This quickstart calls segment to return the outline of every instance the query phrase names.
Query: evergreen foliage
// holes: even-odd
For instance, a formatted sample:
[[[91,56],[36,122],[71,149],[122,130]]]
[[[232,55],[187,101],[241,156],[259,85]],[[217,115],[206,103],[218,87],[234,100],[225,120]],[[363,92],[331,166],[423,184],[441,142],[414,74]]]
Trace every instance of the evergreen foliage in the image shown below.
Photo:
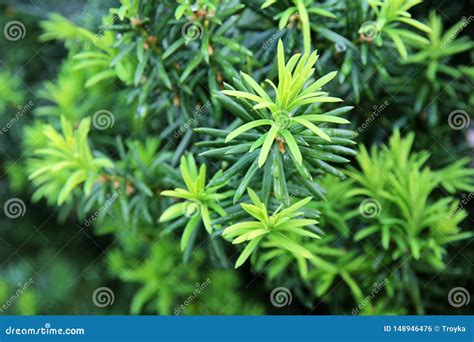
[[[53,13],[39,21],[24,19],[35,42],[62,51],[51,55],[52,70],[28,70],[32,75],[16,72],[24,64],[14,64],[7,40],[0,45],[12,70],[0,70],[0,117],[6,124],[18,106],[33,98],[35,106],[0,136],[0,148],[12,154],[1,159],[11,196],[1,192],[3,203],[10,197],[23,197],[29,211],[42,210],[59,221],[57,228],[85,232],[108,247],[83,253],[94,260],[88,265],[82,258],[82,248],[74,244],[55,269],[46,271],[48,282],[60,273],[90,301],[90,289],[108,283],[118,299],[112,313],[151,314],[225,314],[312,313],[358,314],[451,313],[454,308],[445,303],[449,288],[469,285],[472,267],[472,210],[474,186],[468,113],[473,107],[472,41],[465,33],[467,19],[452,6],[453,25],[421,0],[342,1],[280,0],[235,0],[161,1],[123,0],[107,7],[100,24]],[[67,306],[70,289],[40,298],[45,285],[38,280],[31,291],[8,310],[18,313],[37,313],[49,309],[47,299],[57,300],[59,310]],[[288,287],[295,299],[290,311],[280,310],[268,300],[270,291],[279,287]],[[8,297],[17,281],[11,270],[0,271],[0,303]],[[40,270],[56,252],[40,244],[31,250],[43,250],[33,266]],[[15,235],[7,218],[1,237]],[[82,288],[75,283],[88,271],[93,274]],[[10,262],[7,268],[27,275],[28,270]],[[9,239],[14,246],[26,237],[24,232]],[[367,296],[380,286],[380,292],[360,308]],[[7,261],[11,248],[1,249],[0,256]],[[92,4],[85,8],[99,22]],[[441,274],[440,285],[428,285]],[[461,128],[452,115],[461,114]],[[77,304],[81,314],[92,311]],[[255,282],[255,294],[247,288]]]

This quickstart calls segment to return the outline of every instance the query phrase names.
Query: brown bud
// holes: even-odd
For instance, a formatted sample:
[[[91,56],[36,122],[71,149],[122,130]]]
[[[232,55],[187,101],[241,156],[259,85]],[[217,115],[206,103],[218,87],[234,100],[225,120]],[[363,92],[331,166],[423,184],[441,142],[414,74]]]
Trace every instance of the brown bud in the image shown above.
[[[373,40],[373,38],[367,35],[361,34],[359,34],[359,41],[361,42],[363,41],[371,43]]]
[[[180,103],[180,100],[178,95],[176,95],[173,99],[173,103],[175,107],[179,107]]]
[[[135,191],[134,187],[127,183],[126,186],[126,191],[127,195],[133,194]]]
[[[281,154],[285,154],[286,150],[285,152],[285,144],[284,140],[279,137],[277,137],[276,140],[278,142],[279,146],[279,150]]]
[[[214,51],[213,47],[209,44],[207,50],[207,51],[210,56],[212,55]]]

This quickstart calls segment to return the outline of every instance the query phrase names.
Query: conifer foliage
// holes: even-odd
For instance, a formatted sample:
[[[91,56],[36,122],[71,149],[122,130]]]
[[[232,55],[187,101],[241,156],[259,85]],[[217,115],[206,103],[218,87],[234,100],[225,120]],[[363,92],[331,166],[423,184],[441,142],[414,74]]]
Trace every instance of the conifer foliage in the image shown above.
[[[452,287],[467,286],[464,275],[474,270],[465,261],[473,256],[468,207],[474,187],[474,175],[466,137],[473,105],[473,68],[466,60],[474,44],[463,32],[462,18],[450,23],[420,0],[342,1],[280,0],[196,0],[122,0],[99,19],[99,26],[54,13],[40,22],[42,44],[65,46],[65,53],[56,74],[34,86],[37,104],[21,130],[21,166],[26,174],[18,188],[61,219],[92,227],[94,235],[110,237],[113,242],[100,260],[111,278],[123,283],[124,308],[116,313],[189,314],[257,314],[281,310],[267,298],[272,289],[284,287],[302,312],[315,312],[321,302],[333,314],[360,313],[371,314],[436,312]],[[0,92],[0,110],[10,107],[19,82],[11,82],[9,92]],[[196,281],[207,285],[203,295],[187,306],[179,305],[193,293]],[[245,281],[258,277],[259,294],[247,297]],[[440,273],[447,283],[441,289],[425,285]],[[381,291],[367,303],[366,297],[373,292],[374,284],[381,284]],[[462,249],[465,260],[454,259]],[[448,314],[453,307],[446,306],[441,313]],[[11,76],[0,71],[0,80]]]

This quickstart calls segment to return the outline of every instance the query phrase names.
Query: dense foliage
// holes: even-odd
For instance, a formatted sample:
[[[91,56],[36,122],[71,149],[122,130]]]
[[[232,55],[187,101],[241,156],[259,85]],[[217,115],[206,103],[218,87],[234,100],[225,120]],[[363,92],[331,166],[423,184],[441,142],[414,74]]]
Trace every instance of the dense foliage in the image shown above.
[[[286,313],[347,314],[462,313],[469,305],[453,305],[450,289],[472,289],[472,204],[474,183],[470,113],[474,107],[472,58],[474,42],[465,34],[474,19],[465,17],[461,4],[439,6],[419,0],[345,1],[278,0],[257,1],[237,0],[159,1],[125,0],[82,4],[75,14],[39,3],[34,11],[20,1],[2,7],[1,23],[5,30],[1,43],[0,100],[2,169],[1,197],[4,208],[0,231],[0,303],[8,302],[5,313],[240,314]],[[95,294],[105,288],[109,301],[105,306]],[[13,198],[22,216],[8,208]]]

